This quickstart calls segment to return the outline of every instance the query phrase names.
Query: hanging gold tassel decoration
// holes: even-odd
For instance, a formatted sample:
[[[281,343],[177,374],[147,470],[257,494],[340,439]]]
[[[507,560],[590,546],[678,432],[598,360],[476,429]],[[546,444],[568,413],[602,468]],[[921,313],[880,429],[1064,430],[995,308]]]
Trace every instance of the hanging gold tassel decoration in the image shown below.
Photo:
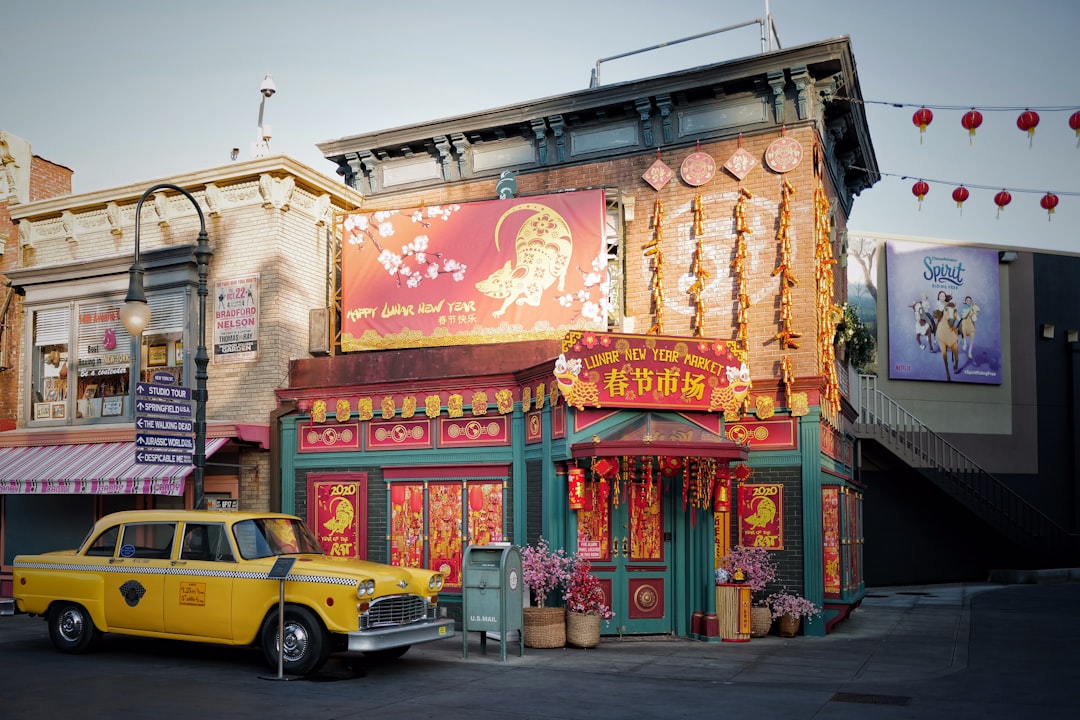
[[[742,361],[749,364],[748,330],[748,315],[751,302],[749,293],[746,262],[747,258],[747,236],[753,234],[746,220],[746,201],[754,197],[746,188],[739,187],[739,196],[734,209],[736,237],[735,257],[731,265],[736,274],[738,302],[736,318],[737,330],[735,342]],[[739,407],[734,412],[745,412],[749,405],[749,393]]]
[[[795,340],[801,336],[792,330],[792,307],[791,288],[798,283],[791,266],[790,224],[791,220],[791,198],[795,192],[795,188],[785,178],[782,184],[779,214],[779,228],[776,236],[780,246],[780,263],[773,272],[773,276],[779,275],[781,279],[781,306],[780,331],[773,337],[780,341],[781,350],[798,349],[799,345]]]
[[[693,337],[704,337],[704,313],[705,309],[702,295],[704,288],[704,281],[711,275],[704,269],[703,239],[704,212],[702,195],[698,194],[694,199],[693,210],[693,230],[696,240],[696,245],[692,261],[691,272],[695,277],[695,281],[686,292],[694,299],[695,311],[693,319]]]
[[[822,397],[822,404],[829,413],[835,415],[840,409],[840,388],[833,342],[841,310],[834,302],[834,284],[833,267],[836,263],[832,248],[832,226],[830,216],[830,204],[825,194],[824,186],[819,177],[815,192],[815,251],[817,290],[818,338],[819,356],[824,382]]]
[[[645,257],[653,257],[653,273],[650,283],[651,295],[655,313],[655,322],[646,334],[662,334],[664,329],[663,324],[664,291],[663,286],[663,271],[664,257],[660,245],[663,238],[663,228],[664,206],[658,195],[654,206],[652,221],[654,229],[654,238],[645,247]]]

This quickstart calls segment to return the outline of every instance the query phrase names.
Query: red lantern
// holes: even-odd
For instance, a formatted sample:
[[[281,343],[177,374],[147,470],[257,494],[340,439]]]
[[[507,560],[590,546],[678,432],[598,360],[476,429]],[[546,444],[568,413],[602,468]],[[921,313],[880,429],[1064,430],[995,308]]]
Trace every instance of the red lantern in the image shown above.
[[[981,126],[983,119],[983,115],[978,111],[973,108],[962,116],[960,125],[969,131],[969,146],[973,144],[973,138],[976,133],[976,129]]]
[[[918,199],[920,212],[921,210],[921,205],[924,198],[929,191],[929,185],[921,180],[912,185],[912,192]]]
[[[569,470],[568,479],[568,502],[570,510],[581,510],[585,508],[584,479],[584,469],[580,468],[573,468]]]
[[[962,185],[953,190],[952,195],[952,199],[957,203],[957,207],[961,209],[961,215],[962,213],[962,204],[968,199],[970,195],[969,191]]]
[[[675,477],[683,467],[683,462],[682,458],[676,457],[668,457],[660,457],[658,462],[661,474],[667,477]]]
[[[1029,146],[1030,148],[1035,130],[1040,120],[1038,113],[1027,109],[1021,113],[1017,120],[1017,124],[1018,128],[1026,132],[1029,137]]]
[[[609,479],[615,476],[619,469],[618,462],[610,458],[600,458],[595,461],[594,469],[597,475],[604,479]]]
[[[414,513],[418,513],[422,511],[424,506],[423,491],[421,487],[415,487],[410,489],[410,498],[409,496],[410,510]]]
[[[1054,194],[1049,192],[1044,195],[1040,201],[1040,206],[1048,212],[1048,220],[1052,219],[1052,215],[1060,199]]]
[[[1080,147],[1080,111],[1076,111],[1070,116],[1068,121],[1070,128],[1074,130],[1078,138],[1077,147]]]
[[[913,124],[920,128],[920,143],[922,143],[922,135],[933,119],[933,112],[924,106],[914,113],[912,118]]]
[[[1000,213],[1011,201],[1011,195],[1008,191],[1004,189],[994,196],[994,201],[998,209],[997,217],[1000,217]]]
[[[482,487],[475,485],[469,489],[469,501],[470,509],[474,512],[478,512],[484,509],[485,499]]]

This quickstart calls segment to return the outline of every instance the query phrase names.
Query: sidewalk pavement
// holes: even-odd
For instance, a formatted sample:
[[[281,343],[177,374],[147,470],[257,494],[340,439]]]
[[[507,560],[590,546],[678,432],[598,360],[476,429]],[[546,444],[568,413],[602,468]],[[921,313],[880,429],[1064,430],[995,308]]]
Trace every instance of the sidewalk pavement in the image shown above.
[[[597,648],[526,649],[521,657],[516,640],[507,644],[507,661],[500,660],[499,640],[488,639],[486,655],[480,651],[480,633],[469,633],[468,657],[462,657],[462,636],[414,647],[400,660],[384,664],[361,657],[336,656],[310,682],[269,682],[258,650],[109,636],[93,656],[69,656],[52,651],[43,622],[24,616],[0,619],[0,717],[12,719],[50,717],[116,717],[118,713],[173,717],[380,719],[420,718],[613,720],[632,718],[757,718],[802,720],[949,719],[993,720],[1030,716],[1045,720],[1077,717],[1080,658],[1080,575],[1041,576],[1024,584],[976,583],[871,589],[859,608],[825,637],[759,637],[743,643],[709,642],[672,638],[604,638]]]

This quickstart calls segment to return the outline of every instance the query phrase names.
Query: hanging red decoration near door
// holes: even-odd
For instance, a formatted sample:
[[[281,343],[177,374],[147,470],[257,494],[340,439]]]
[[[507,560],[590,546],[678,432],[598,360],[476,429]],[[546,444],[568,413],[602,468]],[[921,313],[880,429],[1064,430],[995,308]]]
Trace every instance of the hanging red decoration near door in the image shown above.
[[[619,469],[618,462],[610,458],[605,457],[596,459],[594,469],[597,475],[604,479],[610,479],[616,475]]]
[[[924,198],[929,193],[929,186],[925,181],[919,180],[912,187],[912,193],[917,197],[919,204],[919,209],[921,212],[921,205]]]
[[[1039,125],[1040,118],[1037,112],[1027,109],[1021,113],[1017,120],[1017,124],[1018,128],[1026,132],[1029,137],[1029,148],[1031,146],[1036,127]]]
[[[1074,130],[1078,138],[1077,147],[1080,147],[1080,111],[1076,111],[1069,117],[1068,122],[1070,128]]]
[[[1048,220],[1051,220],[1055,209],[1060,199],[1054,194],[1049,192],[1044,195],[1040,201],[1040,206],[1048,212]]]
[[[976,129],[981,126],[983,119],[983,114],[973,108],[961,117],[961,124],[969,133],[969,146],[973,144],[973,139],[976,133]]]
[[[962,215],[962,207],[964,202],[969,198],[970,194],[968,190],[962,185],[953,190],[952,195],[952,199],[957,203],[957,207],[960,208]]]
[[[928,126],[933,120],[933,112],[924,106],[914,113],[912,118],[913,124],[920,128],[920,144],[923,140],[923,134]]]
[[[469,503],[471,511],[478,512],[484,509],[485,501],[483,490],[480,486],[475,485],[469,489]]]
[[[997,217],[1000,218],[1000,212],[1012,201],[1011,195],[1008,191],[1003,189],[994,196],[994,201],[998,208]]]
[[[585,507],[584,484],[584,468],[570,468],[568,475],[568,501],[569,509],[574,510],[581,510]]]

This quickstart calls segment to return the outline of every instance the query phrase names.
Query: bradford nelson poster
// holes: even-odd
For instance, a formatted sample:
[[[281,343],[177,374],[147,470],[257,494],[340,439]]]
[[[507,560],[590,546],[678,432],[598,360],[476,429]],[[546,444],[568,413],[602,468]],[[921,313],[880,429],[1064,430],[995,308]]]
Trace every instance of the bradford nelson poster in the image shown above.
[[[886,248],[889,319],[889,379],[995,384],[1002,383],[1002,365],[998,255],[996,251],[971,247],[888,241]]]

